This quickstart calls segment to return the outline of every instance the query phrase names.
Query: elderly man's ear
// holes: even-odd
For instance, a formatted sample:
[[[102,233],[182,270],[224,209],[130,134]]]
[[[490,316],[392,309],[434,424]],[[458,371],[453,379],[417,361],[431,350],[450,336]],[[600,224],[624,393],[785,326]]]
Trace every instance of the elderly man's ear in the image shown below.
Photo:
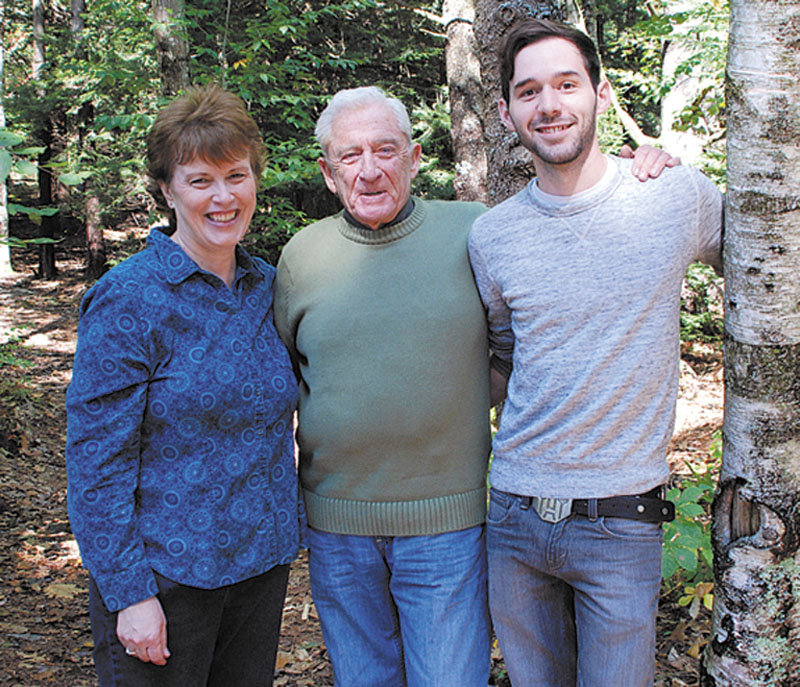
[[[332,167],[325,157],[318,157],[318,164],[322,173],[326,186],[333,194],[337,194],[337,189]]]
[[[653,147],[648,144],[644,144],[634,151],[628,144],[624,144],[619,152],[619,157],[630,159],[633,158],[634,162],[632,168],[632,173],[641,181],[645,181],[650,178],[655,178],[659,176],[665,167],[674,167],[681,164],[681,158],[675,157],[664,151]]]

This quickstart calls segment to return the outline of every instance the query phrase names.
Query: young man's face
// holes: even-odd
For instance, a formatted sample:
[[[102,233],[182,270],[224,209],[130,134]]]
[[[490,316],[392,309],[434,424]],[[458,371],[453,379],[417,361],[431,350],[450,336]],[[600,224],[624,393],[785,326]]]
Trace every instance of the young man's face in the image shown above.
[[[581,54],[575,45],[563,38],[546,38],[523,48],[515,58],[513,77],[509,85],[509,103],[502,99],[499,104],[500,117],[507,128],[516,131],[523,146],[542,162],[553,165],[567,164],[587,155],[596,138],[596,115],[605,111],[610,103],[609,84],[603,80],[595,92]]]

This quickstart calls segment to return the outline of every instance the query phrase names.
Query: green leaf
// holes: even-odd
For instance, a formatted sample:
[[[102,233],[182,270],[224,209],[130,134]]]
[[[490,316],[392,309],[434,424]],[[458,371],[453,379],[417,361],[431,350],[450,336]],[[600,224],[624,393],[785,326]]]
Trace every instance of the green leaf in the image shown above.
[[[700,554],[702,559],[706,564],[709,568],[713,568],[713,553],[710,547],[706,548],[700,548]]]
[[[697,569],[697,562],[698,564],[696,553],[694,550],[682,548],[678,547],[676,553],[679,566],[690,573],[694,573]]]
[[[65,173],[59,176],[59,181],[65,185],[70,186],[75,186],[83,183],[90,174],[85,172],[80,173]]]
[[[20,148],[13,151],[15,155],[23,157],[28,157],[37,156],[42,153],[46,147],[38,146],[34,147]]]
[[[27,177],[34,177],[38,175],[38,166],[27,160],[17,160],[14,164],[14,168],[19,175]]]
[[[9,131],[5,129],[0,129],[0,146],[5,148],[9,148],[17,145],[25,139],[23,137]]]
[[[668,580],[678,571],[679,565],[674,551],[670,550],[664,550],[662,557],[662,576],[664,580]]]
[[[680,506],[680,512],[681,516],[693,518],[694,517],[698,517],[704,514],[705,512],[704,508],[700,505],[696,503],[688,503]]]
[[[693,503],[699,499],[703,492],[699,487],[692,485],[686,487],[682,492],[680,496],[676,501],[676,504]]]
[[[47,207],[43,208],[34,208],[20,205],[13,203],[8,203],[8,210],[9,214],[21,213],[26,214],[31,217],[53,216],[59,212],[58,208]],[[55,242],[52,240],[48,240],[44,242]]]

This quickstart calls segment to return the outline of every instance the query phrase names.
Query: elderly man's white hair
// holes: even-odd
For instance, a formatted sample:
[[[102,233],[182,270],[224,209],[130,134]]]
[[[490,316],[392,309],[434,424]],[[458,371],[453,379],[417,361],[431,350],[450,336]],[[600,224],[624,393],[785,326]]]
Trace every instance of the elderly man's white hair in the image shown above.
[[[319,117],[315,129],[315,137],[323,152],[326,157],[331,143],[333,124],[338,117],[345,113],[375,104],[380,104],[389,108],[395,116],[399,128],[406,136],[410,144],[412,137],[411,123],[405,107],[397,98],[391,97],[378,87],[371,86],[340,90],[335,94]]]

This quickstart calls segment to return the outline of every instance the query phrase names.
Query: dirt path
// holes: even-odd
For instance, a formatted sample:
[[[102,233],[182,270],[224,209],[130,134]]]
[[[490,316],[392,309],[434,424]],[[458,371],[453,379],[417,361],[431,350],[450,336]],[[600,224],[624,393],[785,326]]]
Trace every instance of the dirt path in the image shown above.
[[[74,351],[77,307],[85,288],[77,255],[59,255],[59,281],[43,282],[32,277],[33,253],[19,253],[15,257],[20,276],[0,280],[0,638],[0,687],[95,687],[87,606],[87,581],[67,520],[63,449],[65,437],[64,397]],[[720,426],[722,409],[721,362],[717,349],[696,347],[685,351],[676,433],[669,461],[677,473],[689,472],[683,461],[704,462],[712,433]],[[332,685],[332,678],[308,585],[305,555],[293,567],[285,607],[276,685],[290,687]],[[665,590],[659,619],[657,687],[698,686],[696,653],[708,634],[708,613],[703,609],[696,621],[676,604],[678,590]],[[495,657],[492,678],[494,685],[508,685],[498,653]],[[11,339],[18,339],[22,347],[5,345]]]

